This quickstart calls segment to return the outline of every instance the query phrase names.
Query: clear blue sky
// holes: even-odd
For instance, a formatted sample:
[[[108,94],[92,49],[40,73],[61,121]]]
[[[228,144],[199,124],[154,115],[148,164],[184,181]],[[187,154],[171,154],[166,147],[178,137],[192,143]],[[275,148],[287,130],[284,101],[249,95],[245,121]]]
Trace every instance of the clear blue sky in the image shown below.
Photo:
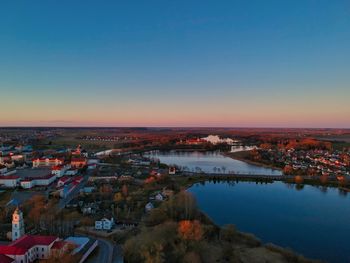
[[[350,0],[313,0],[169,1],[48,1],[5,1],[0,2],[0,83],[1,109],[0,125],[72,125],[159,126],[246,126],[291,127],[350,127]]]

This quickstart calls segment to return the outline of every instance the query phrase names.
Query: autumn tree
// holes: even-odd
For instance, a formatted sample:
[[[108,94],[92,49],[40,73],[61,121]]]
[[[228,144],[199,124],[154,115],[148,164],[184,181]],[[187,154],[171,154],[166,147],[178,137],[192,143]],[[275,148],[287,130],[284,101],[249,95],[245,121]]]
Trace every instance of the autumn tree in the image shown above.
[[[202,239],[203,233],[202,227],[200,222],[197,220],[192,220],[194,221],[188,220],[183,220],[178,223],[178,232],[181,238],[187,240],[191,240],[198,241]]]
[[[126,184],[125,183],[122,187],[122,192],[124,197],[127,197],[128,195],[128,188]]]

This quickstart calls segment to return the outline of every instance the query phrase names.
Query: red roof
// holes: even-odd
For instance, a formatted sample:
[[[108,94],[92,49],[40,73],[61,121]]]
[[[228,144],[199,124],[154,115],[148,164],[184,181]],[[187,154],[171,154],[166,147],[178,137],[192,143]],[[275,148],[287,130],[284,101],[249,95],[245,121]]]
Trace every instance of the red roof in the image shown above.
[[[54,161],[64,161],[64,159],[62,158],[35,158],[31,160],[34,161],[41,161],[46,162],[46,160],[53,162]]]
[[[4,255],[1,255],[0,253],[0,263],[10,263],[14,262],[14,259],[11,258]]]
[[[61,165],[57,165],[59,166],[54,166],[53,165],[52,170],[62,170],[63,168],[63,166]]]
[[[62,241],[56,241],[51,248],[54,249],[62,249],[67,243],[68,242]]]
[[[22,237],[15,241],[10,244],[12,246],[20,247],[22,248],[29,249],[34,246],[37,245],[47,246],[54,242],[59,237],[53,236],[49,236],[31,235],[26,235]]]
[[[9,175],[7,176],[0,176],[0,180],[16,180],[20,178],[19,176],[15,175]]]
[[[21,180],[26,182],[36,180],[49,179],[56,176],[57,175],[51,174],[49,174],[45,176],[35,177],[27,177],[23,180]]]
[[[5,255],[23,255],[31,248],[37,245],[45,246],[49,246],[51,244],[56,240],[57,240],[57,237],[53,236],[38,236],[26,235],[13,242],[8,245],[1,245],[0,248],[0,254]],[[11,262],[13,261],[8,261]]]
[[[84,158],[73,158],[72,157],[71,162],[86,162],[86,159]]]

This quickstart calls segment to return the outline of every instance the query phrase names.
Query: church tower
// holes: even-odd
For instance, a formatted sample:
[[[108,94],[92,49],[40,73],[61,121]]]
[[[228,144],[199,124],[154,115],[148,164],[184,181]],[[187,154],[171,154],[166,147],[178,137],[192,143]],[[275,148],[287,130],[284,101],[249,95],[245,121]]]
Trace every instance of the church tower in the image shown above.
[[[17,207],[13,214],[12,219],[12,241],[14,241],[18,239],[24,235],[25,234],[24,227],[23,213],[20,211],[18,207]]]

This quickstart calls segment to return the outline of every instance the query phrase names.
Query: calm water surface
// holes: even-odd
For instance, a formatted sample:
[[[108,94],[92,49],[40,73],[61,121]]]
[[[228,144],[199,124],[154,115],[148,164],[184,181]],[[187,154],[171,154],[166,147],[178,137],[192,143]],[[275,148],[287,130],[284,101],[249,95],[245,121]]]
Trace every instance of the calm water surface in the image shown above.
[[[170,165],[175,165],[188,168],[189,171],[194,171],[198,170],[198,168],[205,172],[210,173],[216,172],[220,173],[225,172],[225,173],[232,172],[246,174],[253,174],[276,175],[282,175],[281,171],[262,167],[250,164],[224,156],[218,152],[186,152],[172,151],[166,152],[154,151],[147,154],[151,157],[159,159],[163,163]]]
[[[241,182],[232,184],[224,183],[208,183],[204,185],[198,184],[189,189],[195,196],[201,209],[206,213],[218,224],[235,224],[240,231],[252,233],[265,242],[271,242],[284,247],[288,247],[308,257],[325,260],[329,262],[350,262],[350,251],[349,247],[350,237],[350,195],[346,195],[335,188],[318,188],[305,185],[303,189],[296,189],[294,185],[290,185],[279,182],[271,184],[258,184],[250,182]]]

